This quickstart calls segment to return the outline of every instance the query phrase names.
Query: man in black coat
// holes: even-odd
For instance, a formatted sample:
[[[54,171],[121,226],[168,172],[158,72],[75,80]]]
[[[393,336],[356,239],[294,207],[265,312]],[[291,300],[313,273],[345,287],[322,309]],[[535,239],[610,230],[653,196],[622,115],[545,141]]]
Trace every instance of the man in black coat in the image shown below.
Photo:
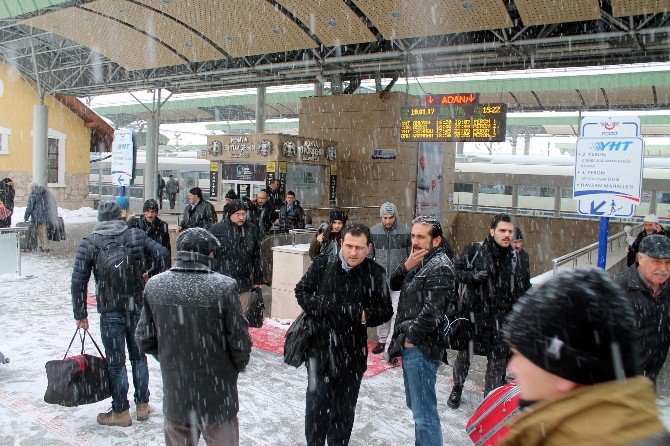
[[[514,229],[510,216],[506,214],[497,214],[492,219],[489,236],[482,243],[472,243],[465,246],[455,265],[457,281],[466,288],[463,292],[472,324],[471,337],[475,354],[487,356],[487,367],[485,377],[485,394],[504,384],[509,353],[502,331],[504,322],[514,303],[514,296],[512,292],[512,250],[511,245]],[[455,409],[459,406],[464,382],[467,376],[471,360],[469,349],[459,352],[453,367],[454,386],[448,401],[448,406]]]
[[[638,234],[631,246],[629,247],[627,255],[627,266],[634,265],[637,259],[637,253],[639,252],[639,248],[642,241],[646,236],[656,234],[666,234],[659,222],[659,218],[654,214],[649,214],[643,218],[643,224],[644,228],[642,232]]]
[[[653,234],[645,237],[641,241],[637,255],[637,263],[632,264],[627,270],[615,276],[614,279],[626,294],[632,307],[635,317],[636,337],[640,340],[641,350],[638,356],[640,367],[644,375],[655,381],[666,359],[670,345],[670,288],[668,279],[670,275],[670,238],[659,234]]]
[[[158,217],[159,205],[157,201],[153,199],[150,199],[145,201],[143,208],[143,214],[139,217],[133,216],[127,222],[128,227],[142,230],[150,238],[164,246],[171,254],[171,248],[170,239],[167,222],[163,221]]]
[[[163,385],[163,404],[165,440],[167,445],[196,444],[201,432],[208,445],[239,445],[239,428],[237,416],[239,409],[237,382],[238,375],[248,364],[252,342],[237,297],[237,286],[233,279],[212,271],[210,264],[214,251],[219,247],[216,238],[202,228],[192,228],[181,233],[176,240],[177,254],[176,263],[169,271],[150,280],[146,283],[144,306],[135,336],[142,352],[155,355],[160,363]]]
[[[260,264],[260,256],[259,233],[258,228],[246,221],[247,213],[242,200],[234,200],[228,205],[231,212],[229,217],[214,225],[209,231],[218,239],[220,246],[213,255],[218,263],[218,273],[231,277],[237,281],[239,295],[241,306],[246,315],[251,290],[262,288],[262,274]]]
[[[4,178],[0,183],[0,201],[2,202],[9,214],[6,218],[0,220],[0,228],[7,227],[11,227],[11,216],[14,210],[15,189],[14,188],[12,179],[8,178]]]
[[[511,243],[513,248],[512,267],[512,272],[513,276],[512,281],[514,300],[516,300],[532,287],[530,280],[531,278],[529,254],[523,249],[524,241],[523,233],[521,229],[517,227],[515,230],[515,235]]]
[[[268,189],[268,201],[271,207],[275,213],[273,220],[276,220],[279,216],[278,212],[280,208],[284,203],[284,195],[282,194],[280,181],[278,179],[274,179],[269,182]]]
[[[269,200],[268,193],[266,189],[262,189],[257,193],[256,202],[251,205],[249,212],[250,222],[259,228],[261,239],[271,229],[275,218],[275,213]]]
[[[178,233],[188,228],[201,227],[209,230],[213,224],[217,223],[217,217],[213,205],[203,199],[202,191],[199,187],[195,187],[189,190],[188,198],[189,204],[185,207],[181,221],[176,231]]]
[[[370,249],[371,237],[369,228],[356,222],[345,229],[340,253],[336,262],[330,262],[327,256],[318,256],[295,288],[296,299],[308,317],[311,325],[307,364],[308,374],[308,385],[306,397],[305,432],[308,446],[322,446],[327,440],[329,445],[348,445],[354,420],[356,404],[363,374],[367,367],[367,326],[374,327],[389,320],[393,313],[384,270],[372,260],[366,257]]]
[[[134,340],[134,332],[140,316],[142,293],[144,282],[140,274],[144,269],[144,259],[149,257],[152,266],[146,274],[150,277],[163,271],[169,263],[169,252],[161,245],[148,237],[141,230],[127,228],[125,221],[121,220],[121,208],[115,201],[100,203],[98,210],[98,219],[100,223],[95,227],[91,235],[83,239],[79,246],[72,275],[72,300],[74,317],[78,327],[88,330],[89,326],[87,316],[87,288],[91,273],[95,275],[97,309],[100,314],[100,332],[108,363],[112,396],[112,411],[98,414],[97,422],[104,425],[130,426],[132,422],[129,412],[129,403],[127,398],[128,382],[126,367],[126,342],[130,361],[135,392],[134,397],[138,421],[146,420],[149,415],[149,407],[148,370],[146,356],[140,352]],[[125,271],[138,272],[136,277],[127,276],[127,281],[121,289],[114,289],[100,279],[98,262],[102,246],[111,242],[116,242],[128,248],[134,262],[134,267]],[[121,301],[118,297],[122,289],[137,291],[131,298]]]
[[[303,209],[296,200],[295,192],[291,191],[288,191],[285,198],[286,202],[279,210],[279,227],[281,232],[287,232],[292,229],[303,229],[305,226],[305,214]]]
[[[438,412],[435,388],[438,368],[444,353],[446,343],[443,327],[448,304],[455,301],[455,276],[452,262],[442,248],[443,234],[440,222],[433,217],[421,216],[413,220],[411,231],[412,251],[406,261],[398,266],[392,274],[390,284],[392,290],[399,290],[400,294],[393,336],[388,352],[389,358],[402,357],[407,407],[412,411],[415,424],[416,444],[424,446],[443,445],[442,434]]]

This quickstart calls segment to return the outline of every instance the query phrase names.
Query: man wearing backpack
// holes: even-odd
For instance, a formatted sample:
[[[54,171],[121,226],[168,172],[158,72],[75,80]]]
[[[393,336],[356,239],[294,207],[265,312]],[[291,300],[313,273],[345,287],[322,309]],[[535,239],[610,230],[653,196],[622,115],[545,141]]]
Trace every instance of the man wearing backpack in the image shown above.
[[[98,211],[98,224],[90,235],[82,240],[79,246],[72,276],[72,291],[73,311],[77,326],[86,330],[89,326],[87,316],[87,288],[91,272],[95,276],[97,309],[100,314],[100,332],[109,366],[110,382],[112,394],[112,411],[98,414],[97,423],[105,425],[128,426],[132,424],[127,396],[128,388],[125,348],[127,343],[135,391],[134,397],[138,421],[146,420],[149,415],[148,367],[146,357],[139,349],[134,339],[134,333],[141,313],[144,282],[142,274],[145,257],[150,259],[151,268],[146,272],[149,277],[165,270],[169,262],[169,251],[150,238],[141,230],[128,228],[121,218],[121,207],[115,202],[109,201],[100,204]]]

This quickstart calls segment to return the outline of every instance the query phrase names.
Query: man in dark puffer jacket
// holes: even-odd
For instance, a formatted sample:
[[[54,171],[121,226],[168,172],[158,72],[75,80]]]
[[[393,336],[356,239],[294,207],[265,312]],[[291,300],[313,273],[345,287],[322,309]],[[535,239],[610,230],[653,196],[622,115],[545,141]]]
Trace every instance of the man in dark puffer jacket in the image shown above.
[[[237,385],[238,373],[244,370],[249,360],[252,342],[237,297],[237,288],[235,280],[212,271],[210,264],[211,258],[218,245],[216,238],[202,228],[191,228],[180,234],[176,242],[177,253],[175,265],[167,272],[148,281],[145,290],[145,301],[141,319],[136,332],[137,342],[143,352],[159,356],[164,391],[163,410],[165,417],[165,439],[167,445],[191,444],[192,435],[204,435],[207,444],[235,445],[239,444],[239,429],[237,415],[239,409]]]
[[[100,315],[100,332],[109,366],[112,395],[112,410],[98,415],[97,422],[106,425],[128,426],[132,424],[129,412],[129,403],[127,399],[128,385],[125,351],[127,340],[135,391],[134,399],[136,404],[138,421],[146,420],[149,415],[149,407],[148,372],[146,356],[140,352],[133,336],[141,312],[141,291],[129,305],[121,305],[111,296],[110,306],[100,295],[98,279],[95,267],[100,250],[90,238],[96,237],[103,242],[108,242],[121,239],[127,231],[131,231],[123,246],[129,247],[136,264],[136,271],[143,271],[143,260],[145,256],[151,258],[152,266],[146,274],[150,277],[164,270],[169,263],[169,252],[161,245],[148,237],[140,230],[127,228],[125,221],[121,220],[121,208],[116,202],[108,201],[99,205],[98,218],[100,222],[89,237],[83,239],[79,246],[72,276],[72,297],[74,317],[79,327],[87,330],[89,326],[87,316],[87,287],[92,270],[96,280],[96,292],[97,308]]]

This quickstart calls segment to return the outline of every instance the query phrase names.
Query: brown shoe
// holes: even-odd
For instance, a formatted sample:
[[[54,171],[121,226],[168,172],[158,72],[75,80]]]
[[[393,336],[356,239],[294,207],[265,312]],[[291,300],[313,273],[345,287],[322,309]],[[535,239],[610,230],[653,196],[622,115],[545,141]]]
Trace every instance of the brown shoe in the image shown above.
[[[151,412],[151,409],[148,403],[139,403],[137,404],[136,405],[136,416],[138,421],[144,421],[148,419]]]
[[[102,425],[111,426],[118,426],[127,427],[131,425],[132,421],[128,410],[123,412],[117,413],[112,410],[108,412],[104,413],[99,413],[97,417],[97,422]]]
[[[379,354],[385,351],[385,344],[383,343],[377,343],[377,345],[376,346],[372,348],[371,352],[374,354]]]

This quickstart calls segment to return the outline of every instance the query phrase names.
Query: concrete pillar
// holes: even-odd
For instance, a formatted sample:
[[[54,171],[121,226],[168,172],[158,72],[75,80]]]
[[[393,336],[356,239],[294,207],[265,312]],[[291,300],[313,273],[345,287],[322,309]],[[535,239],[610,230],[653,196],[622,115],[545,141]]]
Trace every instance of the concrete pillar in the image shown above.
[[[256,126],[255,133],[260,134],[265,133],[265,116],[266,94],[266,86],[262,86],[257,88],[256,105]]]
[[[320,81],[316,81],[314,84],[314,95],[317,96],[323,96],[324,94],[324,85]]]
[[[341,94],[343,90],[342,85],[342,79],[340,74],[336,73],[331,76],[331,91],[332,95]]]
[[[157,166],[158,148],[157,127],[156,112],[154,115],[147,120],[146,131],[146,148],[145,167],[143,179],[144,183],[144,200],[147,200],[151,198],[156,198],[157,194]]]
[[[554,217],[560,217],[561,207],[562,189],[560,186],[555,188],[554,207]]]
[[[518,135],[515,135],[512,139],[512,153],[515,155],[519,154],[518,153]]]
[[[33,152],[32,175],[32,181],[40,186],[46,186],[48,178],[48,159],[47,155],[48,135],[48,106],[41,104],[36,104],[33,109]]]
[[[528,133],[525,135],[524,142],[524,155],[529,155],[530,147],[530,143],[531,137],[530,133]]]
[[[461,155],[463,154],[464,150],[464,142],[457,142],[456,145],[456,154]]]
[[[518,202],[519,196],[518,192],[519,190],[519,186],[515,184],[513,185],[512,186],[512,205],[511,214],[516,214],[518,213],[518,209],[517,209],[519,205]]]
[[[472,211],[477,211],[478,209],[478,198],[479,192],[478,188],[479,184],[480,183],[476,182],[474,184],[473,182],[472,202]]]
[[[650,209],[649,213],[652,214],[656,214],[657,210],[657,204],[658,192],[655,190],[651,190],[650,193],[650,205],[649,209]]]

